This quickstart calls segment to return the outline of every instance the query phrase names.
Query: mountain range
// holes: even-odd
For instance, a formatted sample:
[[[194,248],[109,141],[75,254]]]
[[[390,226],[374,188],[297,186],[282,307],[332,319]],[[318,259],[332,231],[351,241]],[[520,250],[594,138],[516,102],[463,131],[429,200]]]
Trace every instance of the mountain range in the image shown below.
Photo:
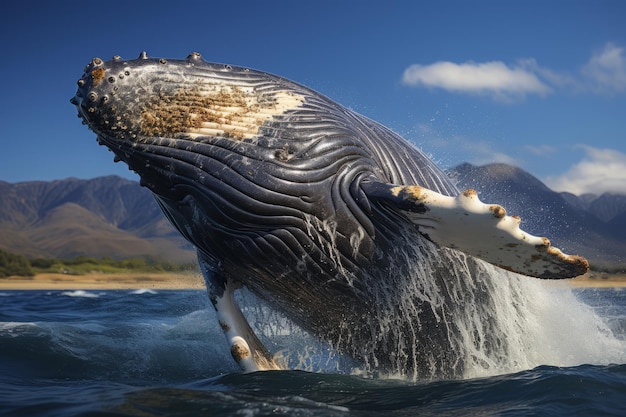
[[[63,180],[24,182],[12,184],[0,181],[0,249],[34,258],[41,257],[70,258],[81,255],[99,257],[109,256],[118,259],[149,255],[177,262],[192,262],[195,258],[195,251],[165,219],[151,193],[137,182],[114,176],[107,176],[86,180],[72,178]],[[594,267],[614,269],[626,266],[626,195],[609,194],[576,196],[572,194],[554,192],[532,175],[516,167],[504,164],[477,166],[463,164],[447,172],[458,184],[460,189],[472,188],[478,191],[480,199],[486,203],[496,203],[506,207],[508,214],[522,217],[522,228],[529,233],[549,237],[554,245],[569,253],[585,255]]]
[[[71,178],[65,180],[25,182],[12,184],[0,181],[0,248],[32,258],[45,257],[72,258],[78,256],[112,257],[118,259],[149,255],[179,263],[195,261],[195,251],[166,220],[149,190],[140,187],[138,182],[115,176],[107,176],[88,180]]]

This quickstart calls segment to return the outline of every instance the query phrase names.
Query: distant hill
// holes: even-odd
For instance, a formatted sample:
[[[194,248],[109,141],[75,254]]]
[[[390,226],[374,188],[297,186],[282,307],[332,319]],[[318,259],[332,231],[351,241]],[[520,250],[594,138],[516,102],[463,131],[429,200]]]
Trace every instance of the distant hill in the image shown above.
[[[69,258],[82,255],[100,257],[126,258],[146,255],[150,255],[181,263],[193,261],[196,253],[163,216],[151,193],[136,182],[114,176],[107,176],[89,180],[69,179],[48,182],[40,181],[11,184],[0,181],[0,248],[32,258],[41,257],[52,257]]]
[[[463,164],[449,171],[450,176],[457,181],[457,186],[462,189],[471,188],[478,190],[480,200],[487,203],[496,203],[504,206],[510,215],[519,215],[522,219],[522,228],[533,234],[549,237],[553,245],[569,253],[576,253],[586,256],[593,266],[613,268],[618,265],[626,266],[626,195],[609,194],[577,196],[569,193],[559,193],[551,190],[537,178],[519,168],[504,164],[494,164],[477,167],[469,164]]]

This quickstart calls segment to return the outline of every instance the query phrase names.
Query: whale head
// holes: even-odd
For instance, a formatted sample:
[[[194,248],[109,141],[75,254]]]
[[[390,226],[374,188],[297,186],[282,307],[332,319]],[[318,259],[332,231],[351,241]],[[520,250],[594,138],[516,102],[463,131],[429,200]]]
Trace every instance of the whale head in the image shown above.
[[[125,60],[118,56],[107,62],[97,57],[91,60],[78,82],[78,89],[71,101],[77,108],[79,117],[97,134],[99,143],[105,145],[116,154],[116,159],[126,163],[141,176],[144,184],[156,191],[164,176],[172,178],[177,169],[170,164],[171,158],[197,165],[201,146],[209,138],[214,140],[226,139],[225,143],[235,144],[244,143],[256,145],[263,126],[267,126],[274,118],[302,106],[305,98],[288,88],[281,89],[279,84],[288,82],[277,77],[243,68],[205,62],[198,53],[192,53],[184,60],[168,60],[150,57],[143,51],[137,59]],[[273,152],[279,158],[289,150],[280,147]]]

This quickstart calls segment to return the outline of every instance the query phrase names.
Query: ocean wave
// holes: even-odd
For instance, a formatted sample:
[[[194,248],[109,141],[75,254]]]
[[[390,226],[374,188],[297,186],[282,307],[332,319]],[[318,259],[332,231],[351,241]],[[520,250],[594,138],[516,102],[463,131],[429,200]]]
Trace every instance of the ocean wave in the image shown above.
[[[62,295],[72,297],[96,298],[100,297],[100,296],[106,294],[102,292],[98,293],[91,292],[83,290],[75,290],[73,291],[66,291],[61,293]]]
[[[157,294],[157,291],[150,289],[145,288],[141,288],[130,292],[130,294],[136,295],[151,294]]]
[[[25,331],[31,330],[31,329],[40,327],[36,323],[30,322],[0,322],[0,336],[4,337],[6,335],[13,337],[17,337],[18,336]]]
[[[289,366],[301,370],[242,374],[230,356],[228,345],[204,291],[161,291],[153,295],[138,296],[126,290],[108,292],[97,298],[68,296],[59,292],[15,292],[19,296],[3,298],[0,312],[0,415],[82,416],[94,415],[246,415],[255,416],[282,413],[311,417],[341,415],[361,416],[384,415],[388,416],[481,414],[486,415],[625,415],[626,365],[607,365],[608,360],[623,364],[626,305],[623,291],[584,291],[576,293],[599,315],[590,320],[588,312],[564,307],[575,301],[555,291],[548,296],[553,305],[536,326],[549,326],[546,330],[553,333],[551,349],[569,355],[569,363],[598,362],[594,365],[569,366],[544,366],[519,372],[464,380],[421,382],[393,379],[366,379],[353,374],[352,364],[324,344],[290,325],[283,316],[275,315],[264,306],[244,308],[272,352],[285,356]],[[599,319],[612,322],[611,333],[622,338],[616,341],[593,325]],[[567,334],[567,321],[586,319],[589,324],[573,326],[586,332]],[[531,340],[537,350],[547,355],[546,341]],[[589,346],[579,352],[579,339],[586,340]],[[244,299],[244,306],[255,305],[254,299]],[[254,317],[263,319],[255,324]]]

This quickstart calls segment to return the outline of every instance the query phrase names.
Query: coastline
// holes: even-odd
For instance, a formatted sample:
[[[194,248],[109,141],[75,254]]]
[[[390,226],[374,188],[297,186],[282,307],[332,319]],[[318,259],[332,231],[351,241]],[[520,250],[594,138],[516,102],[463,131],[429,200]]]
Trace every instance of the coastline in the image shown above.
[[[0,279],[0,290],[85,290],[96,289],[105,290],[144,289],[178,290],[189,289],[205,289],[205,284],[202,275],[197,272],[186,272],[182,273],[115,273],[111,274],[97,273],[92,273],[84,275],[73,275],[54,273],[37,274],[33,277],[19,277],[15,276]],[[626,288],[626,275],[588,274],[569,280],[545,281],[576,288]]]
[[[569,280],[563,280],[573,287],[578,288],[626,288],[626,274],[616,274],[612,275],[601,273],[592,273],[594,272]]]
[[[201,274],[194,272],[186,272],[184,273],[113,273],[109,274],[99,273],[92,273],[84,275],[73,275],[54,273],[37,274],[33,277],[9,277],[0,279],[0,290],[82,290],[99,289],[104,290],[145,289],[177,290],[190,289],[204,289],[205,285]]]

